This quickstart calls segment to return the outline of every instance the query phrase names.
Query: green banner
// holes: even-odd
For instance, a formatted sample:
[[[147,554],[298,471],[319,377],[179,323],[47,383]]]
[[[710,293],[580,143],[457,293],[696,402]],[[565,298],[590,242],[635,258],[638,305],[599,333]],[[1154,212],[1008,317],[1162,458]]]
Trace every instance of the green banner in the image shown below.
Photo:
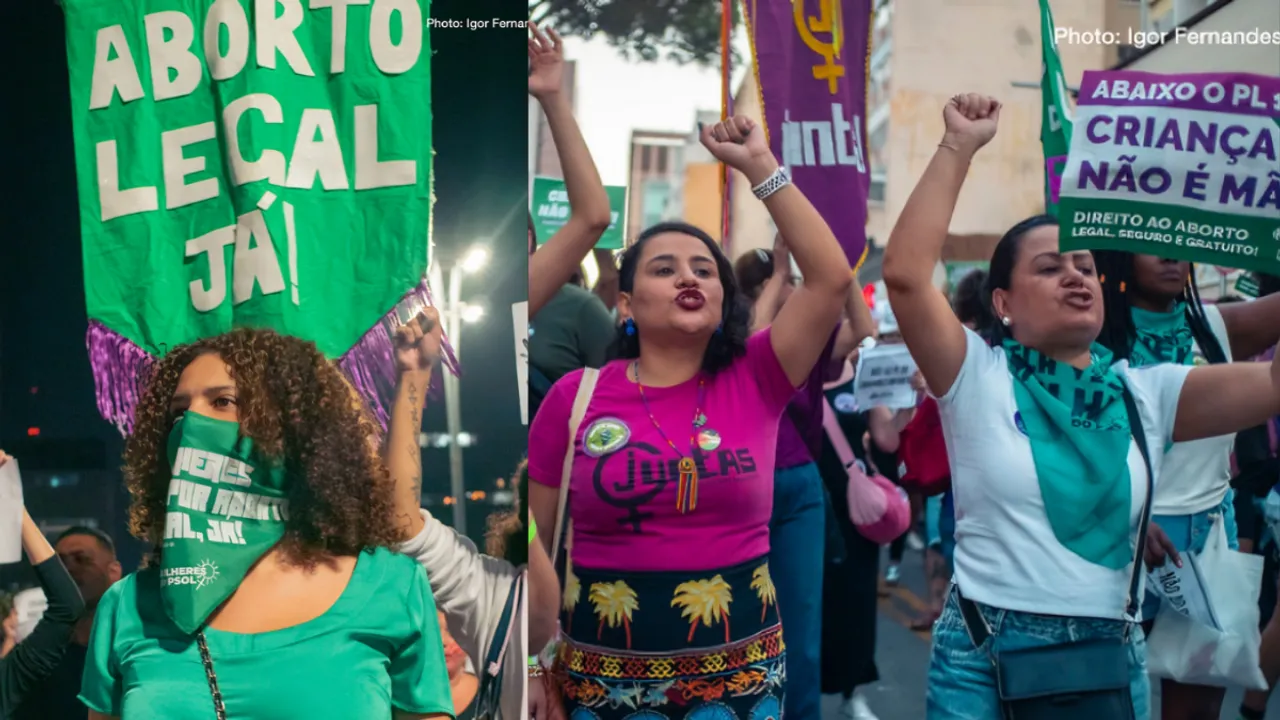
[[[234,0],[64,0],[88,317],[151,354],[240,326],[264,326],[314,341],[328,357],[340,357],[422,280],[432,215],[429,0],[303,6],[297,2]]]
[[[1056,43],[1055,26],[1048,0],[1040,0],[1042,59],[1042,78],[1041,82],[1042,114],[1041,140],[1045,165],[1045,195],[1046,213],[1056,216],[1060,183],[1071,143],[1072,122],[1069,96],[1064,74]]]
[[[1246,273],[1240,275],[1237,279],[1234,285],[1234,289],[1239,295],[1249,298],[1257,298],[1260,293],[1260,284],[1254,275]]]
[[[530,212],[532,216],[538,245],[543,244],[568,221],[571,210],[564,180],[539,176],[534,178]],[[619,250],[624,248],[626,221],[627,191],[626,186],[604,186],[609,198],[611,210],[611,223],[596,245],[597,249]]]

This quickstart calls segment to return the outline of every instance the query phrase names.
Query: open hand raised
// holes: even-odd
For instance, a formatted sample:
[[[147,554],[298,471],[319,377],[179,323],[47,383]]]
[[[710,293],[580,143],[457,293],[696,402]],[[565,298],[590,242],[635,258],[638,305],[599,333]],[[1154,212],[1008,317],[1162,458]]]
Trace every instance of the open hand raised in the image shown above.
[[[528,81],[528,92],[536,98],[541,99],[559,92],[563,84],[564,59],[562,38],[552,29],[543,30],[530,20],[529,25],[531,35],[528,41],[528,54],[530,65],[530,73]]]

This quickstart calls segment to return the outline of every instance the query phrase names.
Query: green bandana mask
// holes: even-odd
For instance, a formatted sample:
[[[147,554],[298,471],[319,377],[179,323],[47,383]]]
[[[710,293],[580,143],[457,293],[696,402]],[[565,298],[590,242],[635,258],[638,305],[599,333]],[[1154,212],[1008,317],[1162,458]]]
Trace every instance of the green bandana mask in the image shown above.
[[[1133,560],[1130,540],[1131,487],[1127,461],[1131,438],[1121,379],[1110,369],[1113,355],[1101,345],[1094,345],[1092,365],[1084,371],[1058,362],[1007,338],[1003,344],[1015,382],[1013,387],[1020,420],[1019,427],[1029,438],[1039,484],[1049,523],[1059,543],[1087,561],[1112,569],[1126,568]]]
[[[167,614],[182,631],[191,635],[201,628],[211,613],[237,589],[251,567],[282,538],[288,516],[284,470],[270,466],[254,453],[252,440],[241,436],[239,424],[187,412],[174,427],[168,440],[168,457],[172,470],[165,523],[161,570],[162,600]]]
[[[1136,339],[1130,353],[1131,366],[1144,367],[1160,364],[1194,365],[1194,336],[1187,320],[1185,303],[1177,302],[1171,312],[1163,313],[1151,312],[1135,307],[1131,308],[1131,314],[1136,330]]]

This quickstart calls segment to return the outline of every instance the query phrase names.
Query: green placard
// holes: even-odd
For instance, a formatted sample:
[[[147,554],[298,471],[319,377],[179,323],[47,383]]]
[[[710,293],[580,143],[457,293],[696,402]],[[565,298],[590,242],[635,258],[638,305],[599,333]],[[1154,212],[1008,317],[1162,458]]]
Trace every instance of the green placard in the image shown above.
[[[540,176],[534,178],[530,211],[532,215],[538,245],[544,243],[567,222],[571,210],[564,181],[560,179]],[[625,235],[627,190],[626,186],[604,186],[609,198],[611,210],[611,223],[595,247],[599,249],[618,250],[623,248]]]
[[[1257,298],[1260,292],[1260,286],[1255,276],[1251,274],[1241,274],[1237,279],[1234,285],[1235,291],[1242,296],[1252,298]]]

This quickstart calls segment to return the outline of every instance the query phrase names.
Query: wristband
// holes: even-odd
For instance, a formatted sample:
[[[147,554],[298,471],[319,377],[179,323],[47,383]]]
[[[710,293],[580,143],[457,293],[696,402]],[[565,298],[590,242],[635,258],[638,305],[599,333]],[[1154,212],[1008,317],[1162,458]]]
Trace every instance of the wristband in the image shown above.
[[[792,182],[786,170],[782,167],[778,167],[771,175],[758,185],[752,188],[753,193],[759,200],[763,200]]]
[[[531,513],[528,517],[529,528],[528,529],[528,544],[531,545],[534,543],[536,535],[536,522]]]

